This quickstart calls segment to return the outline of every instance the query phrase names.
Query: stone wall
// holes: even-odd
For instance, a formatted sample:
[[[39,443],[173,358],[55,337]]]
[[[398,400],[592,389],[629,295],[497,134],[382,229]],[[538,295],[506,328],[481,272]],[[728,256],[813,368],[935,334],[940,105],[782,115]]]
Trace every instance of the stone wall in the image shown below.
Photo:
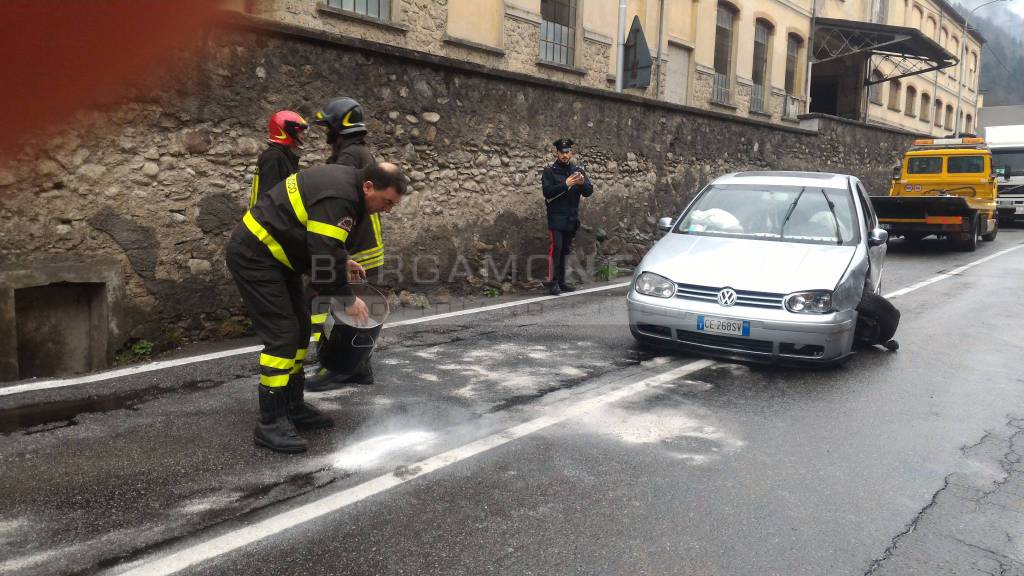
[[[370,139],[378,157],[399,162],[412,177],[414,193],[383,221],[388,255],[386,282],[406,286],[417,276],[479,287],[484,281],[514,289],[530,285],[527,270],[539,275],[548,249],[539,174],[551,161],[549,143],[558,136],[571,136],[580,143],[580,159],[595,184],[596,194],[585,202],[577,252],[635,263],[655,237],[657,217],[677,214],[699,188],[718,174],[745,169],[794,169],[848,172],[862,177],[873,192],[884,190],[890,168],[913,135],[820,118],[818,132],[777,126],[505,72],[367,42],[239,16],[211,29],[204,43],[147,86],[132,87],[131,98],[65,119],[55,132],[25,145],[23,154],[0,170],[0,259],[7,268],[29,268],[58,257],[84,262],[114,259],[124,272],[124,306],[113,342],[134,338],[158,340],[234,335],[241,306],[222,257],[224,242],[242,215],[267,116],[281,108],[294,108],[308,117],[332,96],[349,95],[361,101],[369,114]],[[322,163],[327,153],[321,132],[313,129],[301,162],[306,166]],[[598,230],[608,233],[609,239],[598,243]]]

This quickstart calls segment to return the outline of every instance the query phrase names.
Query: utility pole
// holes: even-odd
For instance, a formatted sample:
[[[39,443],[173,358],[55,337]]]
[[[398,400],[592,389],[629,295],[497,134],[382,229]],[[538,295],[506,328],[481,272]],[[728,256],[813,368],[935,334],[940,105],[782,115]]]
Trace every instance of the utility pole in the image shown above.
[[[968,24],[970,18],[976,10],[990,4],[1008,0],[990,0],[989,2],[983,3],[971,10],[965,18],[962,35],[958,67],[957,82],[957,105],[954,119],[955,127],[955,138],[959,138],[961,133],[961,123],[960,118],[962,113],[961,108],[961,100],[963,81],[963,65],[966,58],[968,41]]]
[[[616,44],[616,81],[615,88],[616,92],[622,92],[623,88],[624,64],[625,21],[626,20],[627,0],[619,0],[618,22]]]

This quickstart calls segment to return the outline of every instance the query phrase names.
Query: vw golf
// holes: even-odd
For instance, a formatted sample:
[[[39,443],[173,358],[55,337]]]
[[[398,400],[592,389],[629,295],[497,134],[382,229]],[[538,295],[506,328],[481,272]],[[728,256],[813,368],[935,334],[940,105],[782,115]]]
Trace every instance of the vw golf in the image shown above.
[[[721,176],[703,189],[677,219],[661,218],[659,228],[665,233],[637,267],[627,299],[629,324],[634,337],[642,343],[679,345],[717,355],[772,362],[828,364],[841,362],[851,354],[861,298],[879,292],[888,236],[879,226],[867,193],[859,179],[849,175],[807,172],[743,172]]]

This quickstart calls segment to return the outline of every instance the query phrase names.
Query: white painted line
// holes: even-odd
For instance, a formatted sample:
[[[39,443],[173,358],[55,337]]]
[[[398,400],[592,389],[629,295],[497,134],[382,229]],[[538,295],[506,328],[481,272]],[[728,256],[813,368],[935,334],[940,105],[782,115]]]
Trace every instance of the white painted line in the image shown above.
[[[1017,245],[972,262],[936,276],[884,295],[885,298],[889,299],[904,295],[935,283],[960,274],[973,267],[1024,247],[1024,245]]]
[[[92,383],[180,366],[258,352],[263,349],[262,345],[258,345],[168,360],[156,361],[136,366],[91,374],[85,376],[62,379],[49,379],[18,385],[0,388],[0,397],[22,393]],[[556,299],[620,288],[630,285],[626,282],[580,290],[556,296],[546,296],[433,315],[386,324],[384,328],[424,323],[459,316],[486,312]]]
[[[669,382],[714,364],[712,360],[699,360],[574,404],[552,409],[545,415],[403,468],[402,475],[386,474],[345,490],[324,497],[296,508],[154,560],[137,562],[122,574],[126,576],[160,576],[172,574],[220,556],[320,517],[333,513],[416,478],[421,477],[561,422],[581,416],[602,406]]]

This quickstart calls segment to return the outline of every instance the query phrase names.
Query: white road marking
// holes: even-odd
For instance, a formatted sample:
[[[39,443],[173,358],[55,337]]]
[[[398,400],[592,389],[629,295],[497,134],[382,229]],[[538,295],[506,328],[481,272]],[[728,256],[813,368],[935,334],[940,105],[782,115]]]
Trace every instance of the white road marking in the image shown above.
[[[1020,244],[959,267],[947,272],[909,286],[884,295],[885,298],[890,299],[910,293],[919,289],[960,274],[971,268],[1021,248],[1024,246]]]
[[[168,360],[156,361],[141,365],[65,379],[49,379],[18,385],[0,388],[0,397],[22,393],[91,383],[213,360],[247,354],[254,354],[262,350],[262,344],[217,352]],[[628,282],[580,290],[556,296],[545,296],[422,317],[389,323],[383,328],[390,328],[423,323],[459,316],[486,312],[563,298],[620,288],[630,286]]]
[[[172,574],[233,551],[315,519],[335,512],[416,478],[421,477],[556,424],[581,416],[601,407],[652,388],[665,384],[714,364],[713,360],[698,360],[577,403],[552,409],[545,415],[454,449],[402,468],[402,472],[383,475],[348,489],[335,493],[261,521],[153,560],[135,562],[122,574],[126,576],[159,576]]]

